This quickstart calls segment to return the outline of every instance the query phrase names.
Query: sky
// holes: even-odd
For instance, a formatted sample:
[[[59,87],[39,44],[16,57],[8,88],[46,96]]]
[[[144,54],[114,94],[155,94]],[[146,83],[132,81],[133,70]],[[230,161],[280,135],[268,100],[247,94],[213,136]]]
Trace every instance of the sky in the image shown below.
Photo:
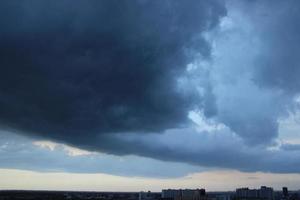
[[[32,0],[28,1],[0,1],[0,189],[92,190],[103,191],[159,191],[164,188],[205,188],[209,190],[234,190],[238,187],[259,187],[266,184],[280,190],[283,185],[295,190],[300,188],[300,68],[299,64],[300,52],[300,2],[296,0],[167,0],[161,1],[141,0],[61,1]]]

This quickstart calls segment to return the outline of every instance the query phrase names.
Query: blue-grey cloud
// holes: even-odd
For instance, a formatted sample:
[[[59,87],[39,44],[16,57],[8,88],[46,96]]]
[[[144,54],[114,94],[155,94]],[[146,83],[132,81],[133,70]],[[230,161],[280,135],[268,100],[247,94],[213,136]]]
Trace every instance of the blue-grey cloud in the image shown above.
[[[300,161],[297,151],[289,151],[283,146],[277,150],[269,150],[270,146],[275,145],[278,132],[279,120],[299,110],[299,104],[295,100],[299,94],[298,43],[300,30],[298,30],[299,17],[297,1],[226,1],[226,8],[223,1],[190,0],[186,1],[111,1],[72,2],[68,1],[52,2],[41,1],[19,2],[1,2],[0,59],[0,124],[3,129],[10,129],[29,136],[55,141],[84,149],[122,156],[134,155],[175,162],[183,162],[196,166],[229,168],[244,171],[300,172],[296,167]],[[187,116],[191,110],[203,114],[204,120],[210,120],[224,128],[213,133],[194,131],[190,121]]]
[[[280,118],[284,118],[291,113],[297,112],[299,107],[295,100],[298,97],[300,88],[298,85],[299,68],[298,58],[299,50],[297,45],[300,31],[297,27],[298,19],[300,15],[297,11],[300,2],[294,1],[267,1],[227,1],[228,14],[224,19],[219,30],[212,33],[211,39],[215,45],[214,52],[214,57],[209,74],[212,87],[216,110],[214,118],[228,126],[233,131],[243,138],[250,145],[267,145],[272,143],[278,137],[278,122]]]
[[[79,154],[71,155],[63,144],[54,144],[57,146],[49,148],[50,147],[37,145],[37,141],[12,133],[4,132],[0,132],[0,168],[31,170],[42,172],[61,172],[84,173],[104,173],[122,176],[158,177],[160,178],[181,177],[190,173],[202,171],[204,168],[177,162],[166,162],[153,159],[135,156],[116,156],[94,152],[90,152],[89,154]]]
[[[283,150],[290,151],[300,151],[300,144],[295,144],[285,143],[281,145],[281,149]]]
[[[16,2],[1,2],[0,61],[0,123],[2,127],[14,129],[26,134],[30,134],[68,142],[78,141],[89,143],[96,134],[118,132],[138,131],[143,132],[155,131],[159,132],[168,129],[187,125],[187,114],[189,110],[197,107],[197,103],[202,101],[196,93],[186,93],[177,88],[177,79],[184,74],[186,65],[195,55],[200,53],[204,58],[208,58],[210,54],[210,47],[208,42],[203,38],[202,33],[216,26],[221,16],[225,15],[225,9],[220,1],[116,1],[71,1],[50,2],[44,1]]]
[[[0,168],[9,168],[51,172],[101,173],[105,173],[117,175],[128,176],[161,177],[176,177],[183,176],[193,173],[211,169],[233,169],[245,172],[254,172],[259,171],[277,173],[300,173],[299,168],[300,161],[298,151],[293,152],[282,149],[270,150],[260,147],[254,147],[245,146],[242,139],[233,134],[228,130],[217,131],[208,133],[206,132],[199,132],[194,129],[185,130],[185,137],[178,140],[182,135],[182,130],[175,130],[169,131],[161,135],[153,134],[143,135],[139,134],[115,135],[110,134],[106,136],[108,141],[112,141],[119,146],[119,151],[112,150],[112,154],[119,154],[119,156],[104,154],[79,155],[75,156],[69,155],[66,149],[61,146],[56,147],[52,150],[33,145],[33,141],[10,133],[6,134],[1,133],[2,138],[0,145]],[[123,155],[137,154],[143,156],[125,156]],[[154,158],[155,159],[144,158],[145,156]],[[99,151],[103,149],[95,149]]]
[[[300,13],[299,15],[300,2],[295,0],[281,1],[273,1],[268,0],[264,1],[253,1],[250,8],[257,13],[252,16],[253,20],[260,20],[256,27],[258,34],[260,34],[264,43],[264,54],[258,57],[255,80],[262,86],[267,86],[271,88],[281,89],[283,93],[295,94],[299,94],[300,86],[300,82],[298,76],[300,74],[299,61],[299,54],[300,48],[297,44],[300,40]]]

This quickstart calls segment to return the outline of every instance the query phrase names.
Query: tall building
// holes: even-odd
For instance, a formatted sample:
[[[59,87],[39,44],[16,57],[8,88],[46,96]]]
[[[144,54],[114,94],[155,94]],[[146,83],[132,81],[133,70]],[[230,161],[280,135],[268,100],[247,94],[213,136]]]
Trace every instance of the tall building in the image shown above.
[[[194,192],[193,196],[193,200],[207,200],[208,198],[206,195],[205,189],[196,189]]]
[[[257,199],[266,200],[272,200],[274,199],[274,195],[273,188],[264,186],[260,186],[262,187],[259,189],[258,189],[240,188],[236,189],[236,198],[239,200]]]
[[[273,188],[264,186],[261,186],[260,193],[260,195],[259,195],[261,199],[273,200],[274,199],[274,195]]]
[[[288,197],[288,188],[287,187],[283,187],[282,190],[283,197],[286,197],[284,198]]]
[[[165,190],[162,190],[162,198],[170,198],[174,199],[180,197],[181,195],[181,190],[169,189]]]
[[[180,190],[172,189],[168,189],[166,190],[162,190],[162,198],[165,199],[182,200],[207,200],[207,198],[206,194],[205,189],[178,189]]]
[[[159,193],[153,193],[150,191],[146,192],[142,191],[140,192],[139,193],[139,200],[155,200],[159,198],[160,198],[160,197]]]

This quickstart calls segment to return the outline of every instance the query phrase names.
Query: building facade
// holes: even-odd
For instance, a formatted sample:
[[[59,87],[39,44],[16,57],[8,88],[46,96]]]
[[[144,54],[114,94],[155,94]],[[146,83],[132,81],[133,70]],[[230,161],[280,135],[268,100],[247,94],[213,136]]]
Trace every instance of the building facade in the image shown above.
[[[236,196],[237,200],[246,200],[250,199],[265,200],[273,200],[274,198],[274,193],[273,188],[264,186],[260,186],[262,187],[259,189],[258,189],[240,188],[236,189]]]

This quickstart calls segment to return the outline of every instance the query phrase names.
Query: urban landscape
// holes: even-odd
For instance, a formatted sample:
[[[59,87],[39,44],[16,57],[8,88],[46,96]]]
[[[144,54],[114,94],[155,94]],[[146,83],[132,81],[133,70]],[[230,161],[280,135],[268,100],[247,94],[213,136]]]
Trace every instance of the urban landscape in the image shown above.
[[[207,193],[205,189],[164,189],[160,192],[143,191],[139,192],[83,192],[61,191],[32,191],[4,190],[0,191],[0,200],[35,200],[39,199],[48,200],[62,200],[66,199],[73,200],[120,200],[300,200],[300,190],[296,191],[289,191],[287,187],[283,187],[281,191],[276,191],[270,187],[262,186],[258,189],[251,189],[246,187],[242,188],[237,188],[236,191],[216,192],[211,191]]]

